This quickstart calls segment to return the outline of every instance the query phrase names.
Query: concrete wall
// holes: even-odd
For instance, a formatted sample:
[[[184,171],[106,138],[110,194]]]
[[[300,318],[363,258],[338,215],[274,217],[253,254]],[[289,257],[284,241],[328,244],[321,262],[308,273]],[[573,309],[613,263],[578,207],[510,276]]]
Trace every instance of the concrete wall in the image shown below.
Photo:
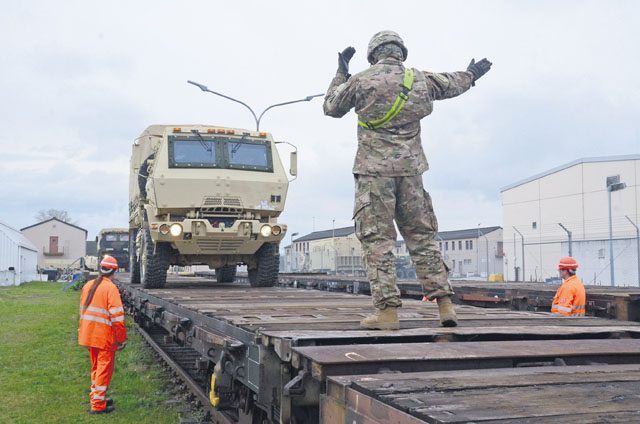
[[[25,229],[21,232],[38,248],[38,257],[37,261],[39,267],[53,266],[54,267],[63,267],[70,264],[77,259],[86,255],[86,232],[78,228],[56,220],[51,220]],[[49,241],[51,236],[58,236],[58,251],[63,254],[58,255],[52,255],[49,251]]]
[[[562,243],[568,241],[568,235],[557,223],[562,223],[572,234],[573,242],[608,239],[608,193],[606,187],[606,177],[620,174],[620,181],[627,183],[627,188],[611,193],[613,233],[615,239],[635,238],[635,229],[625,216],[638,225],[640,220],[640,161],[636,155],[609,160],[586,160],[539,177],[514,187],[503,190],[502,194],[505,259],[505,271],[509,279],[514,279],[514,267],[518,267],[522,278],[523,257],[522,252],[522,237],[514,231],[513,226],[524,236],[524,279],[540,281],[557,275],[556,265],[559,258],[563,255]],[[636,273],[636,266],[631,270],[620,269],[620,273]],[[583,258],[589,261],[594,258]]]

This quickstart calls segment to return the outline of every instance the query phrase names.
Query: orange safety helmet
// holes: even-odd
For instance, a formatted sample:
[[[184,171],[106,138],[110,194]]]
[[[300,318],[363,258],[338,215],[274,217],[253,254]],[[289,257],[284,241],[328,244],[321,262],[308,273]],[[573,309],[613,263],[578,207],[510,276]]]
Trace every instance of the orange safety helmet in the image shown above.
[[[105,255],[101,261],[100,264],[101,271],[105,272],[103,273],[108,273],[119,268],[119,266],[116,259],[113,257],[109,255]]]
[[[570,257],[565,257],[559,260],[558,269],[561,270],[565,269],[566,270],[575,270],[578,268],[578,264],[576,260],[574,258]]]

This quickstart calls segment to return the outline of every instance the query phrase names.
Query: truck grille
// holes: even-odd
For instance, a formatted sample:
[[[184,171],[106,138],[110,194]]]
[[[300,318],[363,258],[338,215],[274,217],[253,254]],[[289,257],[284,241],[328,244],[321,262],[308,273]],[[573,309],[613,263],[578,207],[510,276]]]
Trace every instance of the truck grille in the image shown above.
[[[208,196],[203,199],[201,210],[203,217],[230,216],[238,217],[243,213],[242,200],[238,197],[218,197]]]
[[[243,240],[198,240],[197,243],[198,248],[204,253],[236,253],[243,244]]]
[[[242,208],[242,203],[240,197],[212,197],[208,196],[203,199],[202,207],[204,208],[217,207],[222,206],[231,207]]]

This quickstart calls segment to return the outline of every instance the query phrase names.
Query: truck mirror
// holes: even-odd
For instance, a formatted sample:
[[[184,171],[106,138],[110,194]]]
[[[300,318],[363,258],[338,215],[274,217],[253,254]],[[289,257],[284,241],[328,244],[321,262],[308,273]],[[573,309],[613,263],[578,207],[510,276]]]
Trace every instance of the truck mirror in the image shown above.
[[[295,151],[290,153],[290,167],[289,174],[293,176],[297,176],[297,171],[298,167],[297,160],[297,151]]]

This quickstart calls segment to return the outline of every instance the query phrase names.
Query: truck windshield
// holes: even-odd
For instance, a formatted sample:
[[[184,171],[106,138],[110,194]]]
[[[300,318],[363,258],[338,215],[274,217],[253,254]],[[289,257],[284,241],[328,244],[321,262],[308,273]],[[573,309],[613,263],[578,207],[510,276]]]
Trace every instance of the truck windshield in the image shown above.
[[[240,142],[229,142],[227,145],[227,150],[229,163],[229,167],[234,168],[248,169],[265,170],[270,167],[269,155],[267,149],[267,145],[263,143],[259,144]]]
[[[174,166],[181,167],[187,167],[191,166],[196,167],[209,167],[216,166],[216,148],[214,142],[206,140],[190,141],[175,140],[172,144],[173,150],[172,160]]]
[[[273,172],[273,165],[271,145],[266,139],[251,139],[245,136],[240,138],[230,137],[210,136],[197,134],[196,136],[168,136],[169,168],[220,168],[256,171]]]

